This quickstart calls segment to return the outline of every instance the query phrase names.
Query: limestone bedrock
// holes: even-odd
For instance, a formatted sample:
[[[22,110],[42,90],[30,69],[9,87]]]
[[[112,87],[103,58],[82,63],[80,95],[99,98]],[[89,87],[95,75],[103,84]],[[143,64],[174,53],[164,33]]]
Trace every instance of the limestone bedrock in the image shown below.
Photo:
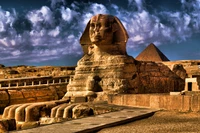
[[[80,43],[84,53],[83,57],[78,61],[74,76],[73,81],[68,84],[67,88],[67,92],[63,98],[74,96],[95,96],[97,92],[102,92],[106,94],[125,93],[145,93],[150,92],[151,89],[155,88],[157,83],[160,88],[160,84],[162,85],[162,82],[157,82],[155,81],[159,80],[158,75],[163,78],[160,70],[165,66],[161,64],[151,63],[153,65],[147,65],[150,63],[142,63],[136,60],[132,57],[127,54],[126,49],[126,45],[128,38],[127,32],[122,24],[118,18],[114,16],[108,15],[99,14],[92,17],[88,23],[80,39]],[[151,76],[149,70],[151,68],[158,73],[155,77],[157,80],[153,79],[156,83],[153,83],[153,86],[148,85],[142,86],[142,77],[148,78],[146,77]],[[167,75],[169,72],[169,76],[163,75],[166,81],[170,76],[174,78],[169,80],[173,85],[180,79],[169,70],[167,68]],[[179,90],[179,85],[175,86],[170,86],[171,91],[177,86]],[[146,70],[140,71],[145,67],[148,71],[148,73]],[[151,83],[150,77],[147,82]],[[165,83],[161,88],[163,89],[164,85],[167,87]],[[148,91],[144,92],[146,88]],[[169,91],[168,89],[165,90]],[[155,90],[151,91],[154,92]]]

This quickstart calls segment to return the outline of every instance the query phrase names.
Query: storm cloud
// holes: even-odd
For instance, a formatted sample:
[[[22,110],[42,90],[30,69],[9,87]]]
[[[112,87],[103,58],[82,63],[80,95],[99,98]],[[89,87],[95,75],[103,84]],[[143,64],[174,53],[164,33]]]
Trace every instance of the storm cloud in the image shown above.
[[[19,14],[17,10],[13,9],[7,11],[0,7],[0,52],[1,58],[0,60],[3,64],[7,62],[22,62],[26,64],[32,64],[45,61],[58,60],[61,58],[68,56],[82,56],[82,50],[79,43],[79,39],[86,25],[91,17],[96,14],[111,14],[116,16],[121,20],[129,35],[129,40],[127,45],[128,49],[136,49],[141,46],[147,45],[152,42],[157,45],[161,45],[167,42],[181,43],[186,40],[194,34],[200,32],[200,0],[189,2],[182,0],[178,1],[181,7],[176,10],[166,10],[163,6],[158,9],[149,9],[145,0],[127,0],[127,5],[123,7],[111,1],[107,3],[85,2],[78,2],[74,1],[69,4],[64,0],[51,0],[50,6],[43,6],[37,9],[30,10],[23,14]]]

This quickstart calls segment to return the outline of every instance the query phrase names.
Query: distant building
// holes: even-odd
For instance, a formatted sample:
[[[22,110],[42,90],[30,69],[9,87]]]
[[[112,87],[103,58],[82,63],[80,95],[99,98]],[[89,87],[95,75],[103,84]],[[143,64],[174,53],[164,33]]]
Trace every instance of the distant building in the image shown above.
[[[200,91],[200,86],[199,88],[200,82],[200,76],[199,75],[195,75],[190,78],[186,78],[185,81],[185,91]]]
[[[136,58],[136,60],[143,61],[169,61],[169,60],[156,46],[152,43],[148,45]]]

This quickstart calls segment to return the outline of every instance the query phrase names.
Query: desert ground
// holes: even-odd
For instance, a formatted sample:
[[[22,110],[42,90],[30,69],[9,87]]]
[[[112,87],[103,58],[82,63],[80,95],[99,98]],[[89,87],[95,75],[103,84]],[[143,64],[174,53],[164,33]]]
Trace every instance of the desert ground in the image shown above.
[[[200,131],[200,112],[189,112],[183,113],[172,111],[158,111],[152,116],[145,119],[143,119],[132,122],[126,124],[108,128],[103,129],[97,132],[98,133],[180,133],[178,132],[185,133],[199,133]],[[2,116],[3,115],[0,115],[0,119]]]
[[[200,132],[200,112],[191,112],[183,113],[171,111],[160,111],[158,112],[157,112],[152,116],[148,118],[140,120],[122,125],[109,128],[106,128],[99,131],[98,133],[175,133],[179,132],[184,133],[196,133]]]

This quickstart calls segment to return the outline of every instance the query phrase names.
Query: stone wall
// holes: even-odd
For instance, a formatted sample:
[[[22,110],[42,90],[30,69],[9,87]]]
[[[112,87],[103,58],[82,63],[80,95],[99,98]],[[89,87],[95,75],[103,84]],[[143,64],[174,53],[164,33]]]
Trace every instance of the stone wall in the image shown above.
[[[125,95],[112,95],[108,96],[108,102],[114,104],[121,105],[136,106],[140,107],[157,108],[167,110],[173,110],[181,112],[185,112],[192,111],[196,112],[200,111],[200,95],[177,95],[159,94],[127,94]]]
[[[3,89],[5,90],[0,90],[0,111],[2,111],[5,107],[9,105],[25,103],[40,102],[53,100],[57,100],[62,98],[66,92],[66,84],[62,84],[64,85],[45,86],[37,86],[31,87],[32,86],[20,88],[9,90]]]

